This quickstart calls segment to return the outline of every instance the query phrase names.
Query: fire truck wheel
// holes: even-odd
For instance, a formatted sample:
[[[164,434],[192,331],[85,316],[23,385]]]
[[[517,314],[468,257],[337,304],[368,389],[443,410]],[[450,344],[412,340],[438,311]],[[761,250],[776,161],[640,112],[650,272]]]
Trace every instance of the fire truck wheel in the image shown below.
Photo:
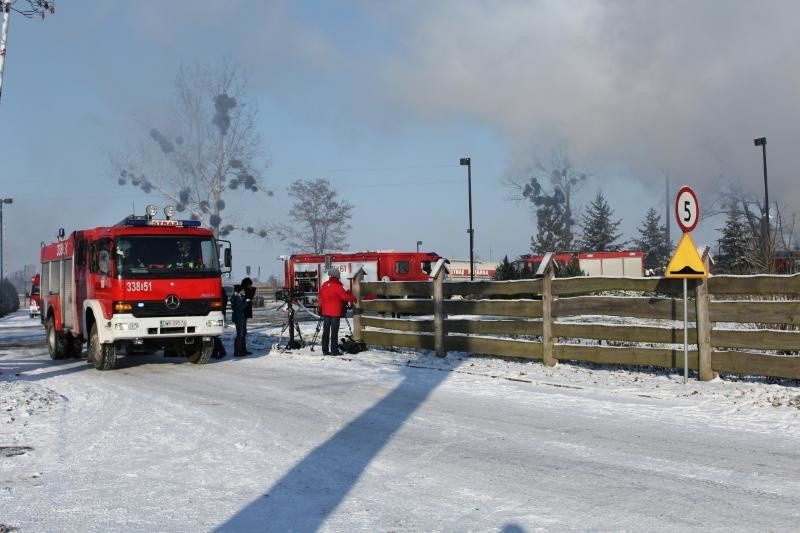
[[[186,351],[189,361],[195,364],[206,364],[210,358],[213,351],[213,341],[203,341],[199,343],[196,343],[190,347],[187,346]]]
[[[67,339],[66,335],[58,333],[55,329],[54,319],[51,315],[46,322],[46,336],[50,358],[55,360],[64,358],[67,354]]]
[[[109,370],[114,368],[116,360],[116,350],[113,343],[107,344],[100,344],[97,329],[97,324],[92,324],[88,348],[88,354],[89,360],[97,370]]]

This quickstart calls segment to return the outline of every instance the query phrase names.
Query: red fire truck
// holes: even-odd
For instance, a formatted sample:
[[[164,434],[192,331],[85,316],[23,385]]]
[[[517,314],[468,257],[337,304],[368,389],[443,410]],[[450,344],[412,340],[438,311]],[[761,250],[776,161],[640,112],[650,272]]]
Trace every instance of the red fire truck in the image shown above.
[[[433,265],[440,257],[437,253],[429,252],[366,251],[361,252],[321,254],[299,254],[278,257],[284,260],[284,289],[277,296],[277,300],[291,295],[302,304],[311,307],[317,307],[317,295],[320,287],[328,278],[327,272],[331,267],[340,269],[343,284],[347,290],[352,289],[350,277],[362,267],[365,272],[364,281],[427,281]]]
[[[147,216],[130,216],[114,226],[75,231],[68,236],[60,228],[58,241],[41,248],[41,272],[42,314],[50,356],[54,359],[81,356],[83,342],[87,342],[88,360],[99,370],[113,369],[118,354],[145,354],[164,349],[165,353],[188,357],[192,363],[202,364],[207,362],[213,349],[213,340],[223,332],[223,304],[221,272],[230,271],[231,251],[229,242],[216,240],[211,231],[201,227],[198,221],[173,220],[174,209],[165,208],[166,220],[155,219],[156,206],[147,206]],[[224,249],[224,260],[221,268],[219,255]]]
[[[569,252],[561,252],[554,255],[553,259],[558,263],[565,265],[577,259],[579,268],[588,276],[615,276],[638,277],[644,276],[643,251],[620,251],[618,252],[587,252],[583,253]],[[526,262],[534,273],[543,259],[544,255],[524,255],[514,262],[518,267]]]
[[[40,315],[41,311],[40,284],[40,275],[36,274],[31,278],[29,287],[27,291],[30,319]]]

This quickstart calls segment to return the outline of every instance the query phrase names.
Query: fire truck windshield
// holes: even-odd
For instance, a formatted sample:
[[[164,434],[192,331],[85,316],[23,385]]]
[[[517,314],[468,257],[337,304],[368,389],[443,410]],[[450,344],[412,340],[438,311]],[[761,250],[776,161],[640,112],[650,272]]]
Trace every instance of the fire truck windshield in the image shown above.
[[[115,259],[116,273],[123,278],[155,278],[220,276],[220,269],[215,241],[209,237],[179,236],[127,236],[117,238],[115,245]]]

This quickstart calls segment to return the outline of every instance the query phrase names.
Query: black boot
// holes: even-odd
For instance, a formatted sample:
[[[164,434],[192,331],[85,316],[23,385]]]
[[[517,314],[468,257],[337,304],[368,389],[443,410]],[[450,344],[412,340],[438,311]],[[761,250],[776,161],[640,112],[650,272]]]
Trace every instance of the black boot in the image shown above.
[[[246,351],[244,347],[244,340],[237,338],[234,343],[234,357],[239,357],[247,355]]]

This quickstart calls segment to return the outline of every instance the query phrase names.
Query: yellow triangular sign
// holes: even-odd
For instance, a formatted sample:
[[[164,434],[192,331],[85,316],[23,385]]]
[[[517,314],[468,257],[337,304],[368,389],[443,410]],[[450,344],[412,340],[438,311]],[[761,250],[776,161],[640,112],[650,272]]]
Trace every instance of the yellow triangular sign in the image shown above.
[[[665,271],[665,278],[698,279],[705,278],[709,275],[704,262],[701,258],[693,241],[688,233],[684,233]]]

